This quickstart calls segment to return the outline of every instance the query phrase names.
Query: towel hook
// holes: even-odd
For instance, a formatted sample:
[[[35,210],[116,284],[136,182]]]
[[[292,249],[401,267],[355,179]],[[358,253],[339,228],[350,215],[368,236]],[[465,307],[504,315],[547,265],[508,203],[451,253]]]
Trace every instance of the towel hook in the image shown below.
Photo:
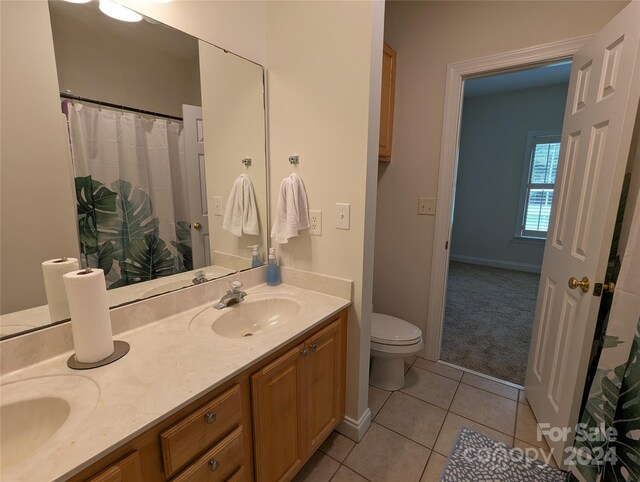
[[[252,164],[252,159],[250,158],[246,158],[241,160],[242,164],[243,164],[247,167],[251,166]]]
[[[289,156],[289,160],[290,164],[294,165],[298,165],[299,163],[299,156],[297,155],[293,155],[295,156]]]

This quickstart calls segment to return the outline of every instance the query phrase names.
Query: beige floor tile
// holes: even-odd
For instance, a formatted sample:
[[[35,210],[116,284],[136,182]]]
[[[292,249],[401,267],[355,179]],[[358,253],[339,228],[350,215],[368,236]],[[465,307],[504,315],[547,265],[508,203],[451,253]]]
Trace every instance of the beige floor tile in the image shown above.
[[[516,401],[518,400],[518,389],[508,385],[504,384],[470,373],[465,373],[461,381],[465,384],[473,386],[510,399]]]
[[[418,357],[414,363],[415,367],[421,368],[429,371],[452,379],[458,381],[462,378],[464,372],[462,371],[444,364],[435,362]]]
[[[375,418],[376,422],[414,441],[431,448],[434,444],[447,412],[445,410],[400,392],[394,392]]]
[[[335,431],[325,440],[325,441],[320,447],[321,451],[342,463],[355,444],[355,442]]]
[[[457,391],[454,399],[451,405],[450,411],[466,418],[473,420],[493,429],[504,433],[513,436],[516,416],[517,402],[483,390],[463,384],[461,384]]]
[[[317,451],[303,467],[299,473],[293,479],[294,482],[329,482],[338,469],[340,465],[337,461],[319,451]]]
[[[548,448],[545,440],[542,434],[538,434],[537,421],[530,407],[524,404],[518,404],[518,410],[516,426],[515,438],[536,446],[544,448]]]
[[[442,474],[446,465],[448,458],[441,455],[435,452],[432,452],[420,482],[439,482]]]
[[[458,386],[458,382],[416,367],[412,367],[405,376],[405,387],[401,390],[406,393],[445,409],[448,409]]]
[[[331,480],[331,482],[367,482],[367,479],[364,478],[344,465],[341,465],[337,472]]]
[[[411,357],[409,357],[404,360],[404,365],[405,373],[409,370],[415,361],[417,357],[413,356]]]
[[[458,436],[459,431],[462,427],[466,427],[481,433],[497,441],[505,443],[511,447],[513,443],[513,438],[505,434],[489,428],[471,420],[464,418],[453,413],[449,412],[442,427],[433,450],[440,454],[448,457],[454,446]]]
[[[421,476],[431,451],[377,424],[373,423],[371,427],[360,443],[356,445],[345,461],[345,465],[373,482],[383,481],[396,482],[418,482]]]
[[[368,404],[372,414],[372,418],[375,417],[378,412],[382,407],[392,392],[386,391],[370,385],[369,387],[368,400]]]
[[[525,394],[524,390],[519,390],[519,396],[518,401],[526,405],[529,405],[528,401]]]
[[[516,438],[514,442],[514,447],[523,450],[528,457],[532,458],[549,465],[552,467],[557,468],[557,464],[551,455],[548,449],[544,449],[521,440],[519,440]]]

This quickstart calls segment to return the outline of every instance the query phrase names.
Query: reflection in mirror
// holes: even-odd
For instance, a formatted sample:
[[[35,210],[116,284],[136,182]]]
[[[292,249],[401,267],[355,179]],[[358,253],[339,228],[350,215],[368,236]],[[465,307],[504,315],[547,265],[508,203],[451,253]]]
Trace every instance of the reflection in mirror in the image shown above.
[[[50,0],[49,8],[62,111],[65,116],[75,190],[69,197],[76,202],[55,209],[76,211],[79,251],[60,255],[77,258],[80,266],[104,269],[111,307],[190,286],[262,264],[268,249],[263,67],[148,18],[138,23],[121,22],[101,14],[96,1],[84,5]],[[29,306],[1,310],[0,333],[4,337],[59,321],[44,299],[34,298]],[[32,282],[43,284],[42,278]]]

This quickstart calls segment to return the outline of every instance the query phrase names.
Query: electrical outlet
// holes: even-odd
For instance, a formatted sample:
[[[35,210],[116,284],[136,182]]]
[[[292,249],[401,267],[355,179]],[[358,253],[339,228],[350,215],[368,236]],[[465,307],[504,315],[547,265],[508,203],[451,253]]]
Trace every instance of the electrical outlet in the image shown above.
[[[220,196],[214,196],[213,199],[213,207],[214,215],[217,216],[221,216],[223,215],[222,208],[222,200]]]
[[[339,229],[350,230],[350,204],[344,203],[336,203],[336,228]]]
[[[418,205],[418,215],[435,215],[436,211],[436,199],[434,198],[420,197]]]
[[[310,220],[309,218],[310,224],[310,235],[321,236],[322,234],[322,210],[310,210],[309,212]]]

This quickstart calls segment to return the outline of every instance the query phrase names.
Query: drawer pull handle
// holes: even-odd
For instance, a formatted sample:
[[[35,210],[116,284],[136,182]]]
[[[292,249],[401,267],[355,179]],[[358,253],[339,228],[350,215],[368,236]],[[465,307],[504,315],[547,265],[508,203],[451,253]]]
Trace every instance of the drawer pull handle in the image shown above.
[[[309,346],[310,349],[315,352],[317,349],[317,344],[315,343],[311,343]]]
[[[213,424],[216,420],[217,416],[216,417],[216,413],[211,412],[207,412],[204,416],[204,420],[209,424]]]
[[[211,471],[213,472],[215,471],[219,468],[220,464],[217,460],[213,459],[211,459],[208,463],[209,466]]]

